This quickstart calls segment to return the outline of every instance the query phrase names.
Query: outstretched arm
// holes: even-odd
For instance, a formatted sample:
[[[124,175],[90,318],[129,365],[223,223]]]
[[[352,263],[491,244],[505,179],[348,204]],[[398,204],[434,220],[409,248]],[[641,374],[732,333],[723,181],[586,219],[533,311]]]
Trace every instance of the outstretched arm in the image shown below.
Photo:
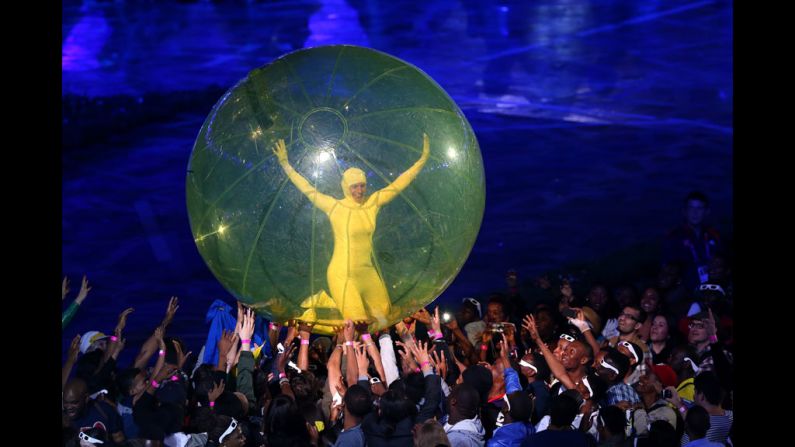
[[[375,205],[380,206],[387,204],[405,189],[414,180],[421,170],[429,157],[430,152],[429,139],[427,134],[423,134],[423,145],[422,154],[418,160],[413,165],[390,184],[373,194],[369,201],[374,201]]]
[[[302,194],[303,194],[317,207],[326,213],[330,212],[336,202],[333,197],[320,193],[315,187],[291,166],[288,159],[286,146],[283,139],[279,139],[275,145],[273,151],[277,158],[280,165],[290,180]]]

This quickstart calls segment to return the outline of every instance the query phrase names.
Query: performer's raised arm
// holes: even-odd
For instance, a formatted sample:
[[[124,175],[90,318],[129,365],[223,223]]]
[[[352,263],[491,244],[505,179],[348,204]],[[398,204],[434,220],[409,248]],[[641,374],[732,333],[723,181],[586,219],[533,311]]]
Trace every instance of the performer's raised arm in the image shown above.
[[[399,194],[414,180],[421,170],[426,162],[430,154],[429,139],[428,135],[423,133],[423,145],[422,154],[418,160],[407,170],[391,183],[382,189],[374,193],[368,201],[379,206],[385,205],[395,198]]]
[[[303,194],[318,208],[328,214],[336,203],[336,199],[330,196],[321,193],[307,180],[290,165],[288,158],[286,146],[283,139],[279,139],[272,149],[277,158],[280,165],[290,180],[302,194]]]

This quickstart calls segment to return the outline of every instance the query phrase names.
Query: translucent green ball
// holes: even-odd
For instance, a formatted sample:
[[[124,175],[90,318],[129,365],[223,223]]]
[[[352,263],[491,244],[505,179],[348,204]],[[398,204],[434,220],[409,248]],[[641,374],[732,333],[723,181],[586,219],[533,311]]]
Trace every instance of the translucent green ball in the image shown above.
[[[444,291],[462,267],[476,239],[484,212],[485,182],[481,155],[476,138],[462,111],[437,83],[413,65],[383,53],[362,47],[336,45],[296,51],[255,70],[222,96],[205,121],[193,147],[186,184],[189,218],[196,245],[212,273],[236,298],[276,321],[299,319],[316,323],[315,332],[330,333],[332,326],[346,318],[360,318],[355,309],[359,298],[375,328],[383,328],[429,304]],[[364,199],[344,191],[343,174],[351,168],[362,169],[366,184]],[[295,170],[291,177],[274,150],[280,139],[285,142],[287,164]],[[430,152],[423,163],[423,133],[428,135]],[[303,189],[295,174],[307,181]]]

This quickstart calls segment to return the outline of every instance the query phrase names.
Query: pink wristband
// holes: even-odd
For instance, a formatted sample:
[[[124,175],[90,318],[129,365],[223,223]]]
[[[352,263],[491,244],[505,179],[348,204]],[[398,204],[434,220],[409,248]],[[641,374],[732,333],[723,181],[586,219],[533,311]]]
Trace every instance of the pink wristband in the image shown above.
[[[428,334],[430,338],[431,337],[435,336],[436,332],[434,330],[430,330],[426,332],[428,333],[426,334]]]
[[[179,379],[180,378],[176,375],[172,375],[170,379],[172,381],[178,381]]]
[[[273,330],[277,329],[276,325],[274,323],[270,323],[269,325],[269,329],[272,330]]]
[[[346,346],[353,346],[353,342],[351,341],[347,341],[343,344]]]
[[[241,342],[243,344],[249,344],[251,343],[251,339],[242,339]]]
[[[421,372],[421,369],[419,368],[415,368],[415,372]]]
[[[302,339],[300,342],[301,345],[309,345],[310,343],[311,342],[307,339]]]
[[[161,350],[163,349],[159,350],[158,355],[161,357],[165,356],[165,350]]]
[[[209,407],[212,408],[214,407],[215,403],[214,401],[210,401],[209,403]]]
[[[115,335],[110,337],[111,342],[116,342],[118,341],[118,337],[116,337]]]
[[[366,334],[362,334],[361,337],[362,340],[369,340],[371,339],[371,335],[368,333],[364,333]]]
[[[423,367],[423,369],[426,365],[430,365],[430,362],[429,361],[425,361],[421,363],[421,367]]]
[[[279,379],[286,378],[286,374],[284,373],[279,373],[279,378],[281,378]]]
[[[158,388],[159,386],[158,382],[154,380],[153,381],[152,379],[151,384],[154,388]]]
[[[481,344],[481,351],[487,351],[488,349],[487,345],[485,344]]]

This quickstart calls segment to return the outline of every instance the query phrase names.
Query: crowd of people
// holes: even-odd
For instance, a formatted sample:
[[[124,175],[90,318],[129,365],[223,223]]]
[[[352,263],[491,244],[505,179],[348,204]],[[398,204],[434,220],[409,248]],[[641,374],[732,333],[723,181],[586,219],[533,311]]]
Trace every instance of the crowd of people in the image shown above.
[[[63,445],[144,446],[338,446],[342,447],[381,446],[461,447],[506,446],[694,446],[731,445],[733,425],[732,286],[729,252],[717,232],[703,223],[710,206],[704,194],[692,193],[685,200],[683,225],[666,236],[660,270],[651,282],[628,278],[625,285],[579,284],[564,279],[557,285],[542,277],[534,283],[532,296],[521,293],[516,272],[508,272],[508,290],[479,299],[467,296],[452,310],[420,309],[386,330],[372,332],[367,321],[346,321],[331,337],[312,334],[312,322],[292,321],[283,325],[265,321],[240,302],[236,309],[220,301],[213,303],[208,340],[197,356],[168,328],[180,305],[176,296],[168,302],[163,320],[152,331],[130,366],[116,363],[125,345],[124,330],[133,308],[122,311],[110,336],[97,331],[74,336],[62,370]],[[84,276],[78,298],[64,311],[64,329],[91,289]],[[69,293],[68,280],[63,281],[63,298]]]

